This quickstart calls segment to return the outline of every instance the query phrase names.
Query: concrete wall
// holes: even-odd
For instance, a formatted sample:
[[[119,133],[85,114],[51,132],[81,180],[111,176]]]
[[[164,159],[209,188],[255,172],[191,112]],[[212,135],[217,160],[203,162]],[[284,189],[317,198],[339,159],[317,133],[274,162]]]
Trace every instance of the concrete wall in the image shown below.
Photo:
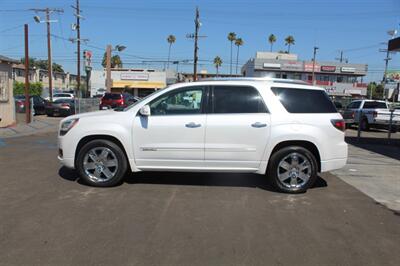
[[[1,62],[0,65],[0,116],[1,120],[0,123],[0,127],[5,127],[11,125],[15,123],[15,113],[13,93],[12,78],[12,69],[11,64]]]

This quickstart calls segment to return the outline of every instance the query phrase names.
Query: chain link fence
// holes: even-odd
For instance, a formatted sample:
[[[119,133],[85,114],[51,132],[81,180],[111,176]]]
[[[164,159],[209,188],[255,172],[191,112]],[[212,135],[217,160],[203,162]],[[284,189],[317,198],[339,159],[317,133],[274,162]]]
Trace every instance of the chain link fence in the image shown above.
[[[98,98],[77,98],[74,100],[75,112],[76,114],[90,112],[99,110],[100,99]]]

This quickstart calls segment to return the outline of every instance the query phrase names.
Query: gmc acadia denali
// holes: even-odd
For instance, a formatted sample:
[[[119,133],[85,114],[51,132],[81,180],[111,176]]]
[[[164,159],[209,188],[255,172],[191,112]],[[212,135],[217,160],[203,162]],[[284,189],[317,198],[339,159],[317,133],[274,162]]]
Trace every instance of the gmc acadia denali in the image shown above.
[[[311,86],[300,81],[264,78],[239,78],[233,79],[208,80],[190,83],[180,83],[158,91],[129,107],[122,110],[107,110],[70,116],[60,121],[59,140],[59,159],[64,166],[77,169],[83,181],[90,185],[103,187],[116,185],[122,182],[126,171],[136,172],[141,171],[234,172],[263,174],[270,179],[278,190],[289,193],[305,192],[316,181],[318,172],[325,172],[344,167],[347,159],[347,145],[344,140],[345,123],[323,89]]]

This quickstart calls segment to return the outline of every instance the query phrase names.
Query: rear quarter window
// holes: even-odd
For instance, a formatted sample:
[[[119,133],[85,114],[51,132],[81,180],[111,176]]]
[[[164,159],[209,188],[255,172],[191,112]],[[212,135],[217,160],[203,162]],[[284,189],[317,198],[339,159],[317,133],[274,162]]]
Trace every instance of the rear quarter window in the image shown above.
[[[305,89],[275,87],[274,87],[270,89],[273,91],[273,92],[279,99],[282,104],[289,113],[337,113],[335,106],[329,98],[325,91],[321,90]]]

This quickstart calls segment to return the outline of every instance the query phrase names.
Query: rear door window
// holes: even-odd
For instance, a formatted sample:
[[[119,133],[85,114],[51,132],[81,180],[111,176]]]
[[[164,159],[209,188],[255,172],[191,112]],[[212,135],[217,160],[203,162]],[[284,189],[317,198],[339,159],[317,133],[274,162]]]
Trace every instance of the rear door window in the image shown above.
[[[116,100],[121,99],[121,94],[117,94],[107,93],[103,96],[103,99],[108,100]]]
[[[266,113],[267,109],[260,94],[255,88],[248,86],[213,86],[213,98],[211,112],[216,114],[231,113]]]
[[[366,101],[365,103],[364,101],[363,109],[377,109],[375,108],[385,109],[387,108],[386,103],[382,102],[370,101]]]
[[[271,88],[273,92],[278,98],[282,104],[289,113],[337,113],[335,106],[329,98],[325,91],[321,90],[309,89],[286,88],[278,87]]]

